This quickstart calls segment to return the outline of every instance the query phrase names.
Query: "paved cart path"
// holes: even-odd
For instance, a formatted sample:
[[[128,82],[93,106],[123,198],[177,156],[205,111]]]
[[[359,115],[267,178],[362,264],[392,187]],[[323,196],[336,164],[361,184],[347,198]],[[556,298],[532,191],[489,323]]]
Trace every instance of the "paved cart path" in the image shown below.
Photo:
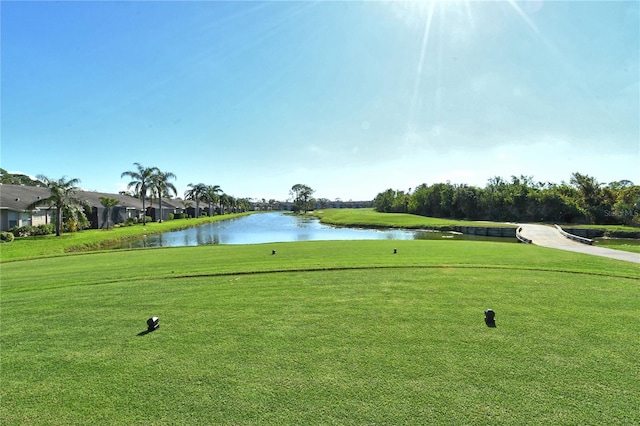
[[[533,244],[546,247],[606,257],[636,263],[640,263],[640,254],[594,246],[589,245],[577,242],[563,236],[555,227],[535,224],[521,224],[521,235],[531,240]]]

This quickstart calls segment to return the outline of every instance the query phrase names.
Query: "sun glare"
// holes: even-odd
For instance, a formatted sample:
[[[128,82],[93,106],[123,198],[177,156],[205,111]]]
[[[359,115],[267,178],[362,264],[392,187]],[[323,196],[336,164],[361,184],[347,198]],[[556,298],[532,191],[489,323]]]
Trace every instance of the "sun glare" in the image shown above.
[[[522,9],[516,0],[504,0],[492,2],[476,0],[437,0],[395,1],[391,0],[388,4],[396,17],[407,29],[415,34],[416,40],[420,40],[419,49],[416,53],[415,76],[407,121],[407,138],[412,137],[419,133],[416,129],[417,123],[427,120],[437,125],[437,112],[440,108],[441,96],[437,96],[440,78],[444,72],[441,57],[449,50],[478,42],[479,30],[483,33],[493,31],[494,23],[499,26],[501,22],[496,22],[495,9],[511,10],[511,14],[502,15],[502,20],[509,17],[522,23],[536,35],[541,38],[538,27],[526,11]],[[436,116],[420,117],[420,110],[427,96],[423,87],[428,74],[436,76],[433,82],[435,92],[431,93],[432,111],[436,112]]]

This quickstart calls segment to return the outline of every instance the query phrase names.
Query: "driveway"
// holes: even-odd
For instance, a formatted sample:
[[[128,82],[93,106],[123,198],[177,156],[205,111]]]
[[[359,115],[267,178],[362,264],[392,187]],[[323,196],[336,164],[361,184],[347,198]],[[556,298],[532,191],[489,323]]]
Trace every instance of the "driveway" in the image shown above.
[[[571,240],[565,237],[554,227],[545,225],[531,224],[520,224],[522,229],[521,234],[525,237],[531,240],[533,244],[545,247],[558,249],[599,256],[611,258],[636,263],[640,263],[640,254],[588,245]]]

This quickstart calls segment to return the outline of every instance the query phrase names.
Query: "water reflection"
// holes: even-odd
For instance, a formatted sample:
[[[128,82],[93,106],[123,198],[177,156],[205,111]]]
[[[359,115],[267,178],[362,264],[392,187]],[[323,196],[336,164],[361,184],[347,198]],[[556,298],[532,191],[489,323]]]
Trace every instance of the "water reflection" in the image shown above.
[[[303,217],[280,212],[270,212],[250,215],[228,220],[203,225],[183,230],[154,235],[149,235],[139,240],[123,244],[116,248],[133,248],[187,246],[228,244],[246,244],[324,240],[389,240],[440,239],[467,240],[471,239],[489,241],[516,242],[516,238],[497,238],[474,236],[451,233],[409,230],[385,230],[336,227],[321,224],[317,219],[310,217]]]

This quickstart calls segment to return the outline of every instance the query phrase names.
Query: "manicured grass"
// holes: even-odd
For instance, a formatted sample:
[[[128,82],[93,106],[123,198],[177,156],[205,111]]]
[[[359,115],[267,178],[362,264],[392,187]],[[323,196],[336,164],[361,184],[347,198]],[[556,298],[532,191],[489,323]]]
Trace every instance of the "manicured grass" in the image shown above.
[[[98,230],[91,229],[73,233],[65,233],[60,236],[51,235],[36,237],[17,238],[10,243],[0,243],[0,262],[11,260],[60,255],[66,253],[101,249],[118,243],[148,235],[178,230],[200,225],[211,222],[228,219],[245,215],[250,213],[240,213],[208,217],[189,219],[168,220],[161,223],[155,222],[150,222],[145,225],[139,224],[132,226]]]
[[[321,222],[338,226],[351,226],[416,229],[433,229],[446,231],[451,230],[456,226],[501,227],[515,227],[517,225],[494,222],[483,222],[461,221],[420,216],[416,215],[396,213],[379,213],[372,209],[327,209],[313,212],[314,215],[320,218]],[[640,246],[637,239],[630,239],[596,239],[596,245],[632,252],[640,253]],[[618,225],[594,225],[574,226],[564,225],[565,228],[572,228],[601,229],[610,234],[623,233],[628,233],[638,232],[638,228]]]
[[[525,245],[457,241],[354,241],[170,248],[94,253],[11,262],[2,264],[1,398],[0,423],[7,424],[424,424],[636,424],[640,421],[637,349],[640,343],[640,268],[630,263]],[[482,320],[485,308],[496,310],[497,328],[488,328]],[[147,317],[159,316],[160,330],[144,334]]]
[[[598,229],[606,231],[610,233],[621,232],[628,232],[626,233],[635,232],[640,232],[640,228],[636,226],[616,225],[581,225],[563,224],[562,226],[563,228],[586,229]]]
[[[615,238],[596,238],[594,241],[594,245],[609,248],[637,253],[640,253],[640,240],[635,239]]]
[[[425,229],[452,230],[454,226],[502,227],[516,227],[516,225],[493,222],[471,221],[454,220],[420,216],[418,215],[399,213],[381,213],[377,212],[373,209],[326,209],[313,212],[323,223],[334,225],[345,226],[379,227],[390,228]]]

